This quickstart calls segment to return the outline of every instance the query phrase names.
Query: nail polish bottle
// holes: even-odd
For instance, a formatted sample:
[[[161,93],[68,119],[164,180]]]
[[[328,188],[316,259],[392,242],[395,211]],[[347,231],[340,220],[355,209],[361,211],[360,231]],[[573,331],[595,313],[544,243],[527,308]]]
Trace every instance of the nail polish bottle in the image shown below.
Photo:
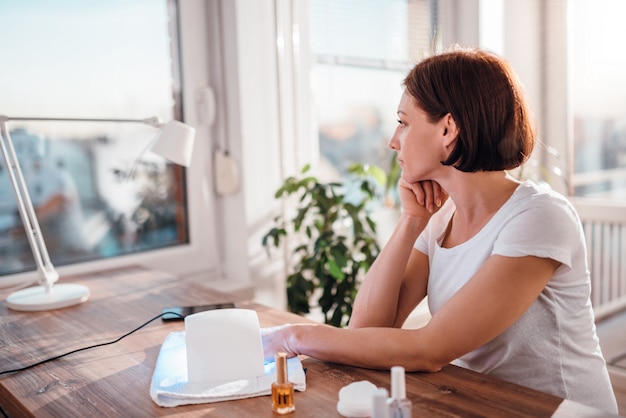
[[[276,381],[271,385],[272,395],[272,407],[273,411],[281,415],[290,413],[295,410],[294,399],[294,384],[288,381],[287,366],[287,357],[286,353],[278,353],[275,355],[276,369]]]
[[[401,366],[395,366],[391,368],[391,397],[389,400],[389,418],[411,418],[412,406],[410,400],[406,398],[405,369]]]

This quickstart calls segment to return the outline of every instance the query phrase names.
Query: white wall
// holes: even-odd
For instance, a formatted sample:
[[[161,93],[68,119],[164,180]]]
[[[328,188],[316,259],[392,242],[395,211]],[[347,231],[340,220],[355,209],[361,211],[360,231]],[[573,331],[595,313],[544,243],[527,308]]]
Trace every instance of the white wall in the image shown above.
[[[280,299],[273,304],[284,305],[284,274],[284,270],[281,264],[271,262],[261,244],[262,235],[268,230],[273,217],[280,211],[280,202],[274,199],[274,194],[282,182],[284,169],[281,165],[282,135],[279,117],[279,107],[274,2],[267,0],[236,0],[237,20],[237,48],[239,67],[239,90],[242,152],[241,156],[242,178],[244,184],[245,214],[245,222],[229,227],[243,230],[247,238],[241,242],[242,248],[246,250],[246,256],[238,261],[242,264],[249,265],[252,284],[258,288],[270,288]]]
[[[210,49],[208,66],[210,70],[209,82],[215,93],[216,99],[216,119],[213,129],[212,157],[215,171],[213,185],[207,185],[216,196],[216,231],[222,278],[226,279],[229,290],[243,286],[248,286],[250,282],[249,268],[247,262],[247,253],[244,243],[248,234],[245,228],[245,212],[247,183],[241,179],[246,170],[243,160],[243,152],[245,144],[242,140],[243,113],[239,100],[239,81],[241,77],[238,50],[238,28],[236,4],[232,1],[208,0],[206,6],[207,35]],[[215,163],[217,153],[224,155],[235,167],[235,188],[220,194],[215,182],[224,181],[223,177]]]
[[[282,203],[273,197],[284,178],[295,173],[308,161],[314,158],[316,152],[311,149],[311,130],[308,106],[309,95],[298,94],[300,86],[308,86],[308,71],[299,71],[299,67],[308,68],[308,50],[305,45],[298,45],[300,31],[307,31],[306,21],[300,19],[307,6],[306,0],[295,2],[289,0],[236,0],[237,29],[237,54],[238,64],[239,116],[241,123],[241,160],[245,207],[245,222],[236,225],[232,223],[228,226],[229,230],[243,230],[247,240],[242,248],[246,250],[251,282],[257,291],[257,300],[281,308],[286,306],[285,287],[286,272],[283,261],[285,253],[275,250],[270,258],[261,244],[262,238],[272,225],[274,217],[282,211]],[[277,35],[281,42],[277,44]],[[243,258],[238,261],[243,264]]]

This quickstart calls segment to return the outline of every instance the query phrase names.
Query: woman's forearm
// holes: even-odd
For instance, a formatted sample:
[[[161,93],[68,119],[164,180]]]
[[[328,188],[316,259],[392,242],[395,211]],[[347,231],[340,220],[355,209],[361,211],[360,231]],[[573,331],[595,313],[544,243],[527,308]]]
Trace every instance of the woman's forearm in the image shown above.
[[[371,267],[359,289],[355,302],[350,322],[350,327],[355,328],[377,326],[393,326],[395,322],[401,286],[406,275],[407,266],[416,239],[426,226],[428,220],[403,215],[400,219],[387,243]]]
[[[385,370],[395,365],[401,365],[409,371],[438,371],[447,362],[437,359],[437,353],[428,351],[430,346],[424,343],[420,330],[406,330],[394,328],[378,328],[342,329],[326,325],[317,325],[303,324],[290,327],[289,347],[294,354],[304,354],[325,361],[361,367]],[[394,344],[384,343],[390,341]]]

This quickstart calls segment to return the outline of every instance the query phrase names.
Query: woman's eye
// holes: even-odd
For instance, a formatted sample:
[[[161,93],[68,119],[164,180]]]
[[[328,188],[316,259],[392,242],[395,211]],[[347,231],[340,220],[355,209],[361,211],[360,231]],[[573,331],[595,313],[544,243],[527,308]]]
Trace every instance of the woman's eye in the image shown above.
[[[400,126],[404,126],[404,122],[403,121],[398,119],[397,121]]]

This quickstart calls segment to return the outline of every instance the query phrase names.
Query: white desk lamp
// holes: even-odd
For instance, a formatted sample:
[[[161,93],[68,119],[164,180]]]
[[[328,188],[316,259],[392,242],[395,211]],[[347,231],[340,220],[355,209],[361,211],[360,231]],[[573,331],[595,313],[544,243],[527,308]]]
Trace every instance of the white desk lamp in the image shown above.
[[[50,259],[40,228],[13,145],[7,126],[7,121],[50,121],[140,123],[160,129],[155,138],[144,151],[150,150],[175,163],[186,167],[190,164],[195,133],[195,128],[175,120],[162,124],[158,118],[136,119],[67,118],[21,117],[11,117],[0,115],[0,145],[17,201],[18,208],[35,261],[39,275],[39,285],[14,292],[5,299],[9,308],[22,311],[39,311],[63,308],[85,302],[90,294],[87,286],[75,284],[55,284],[60,278]]]

